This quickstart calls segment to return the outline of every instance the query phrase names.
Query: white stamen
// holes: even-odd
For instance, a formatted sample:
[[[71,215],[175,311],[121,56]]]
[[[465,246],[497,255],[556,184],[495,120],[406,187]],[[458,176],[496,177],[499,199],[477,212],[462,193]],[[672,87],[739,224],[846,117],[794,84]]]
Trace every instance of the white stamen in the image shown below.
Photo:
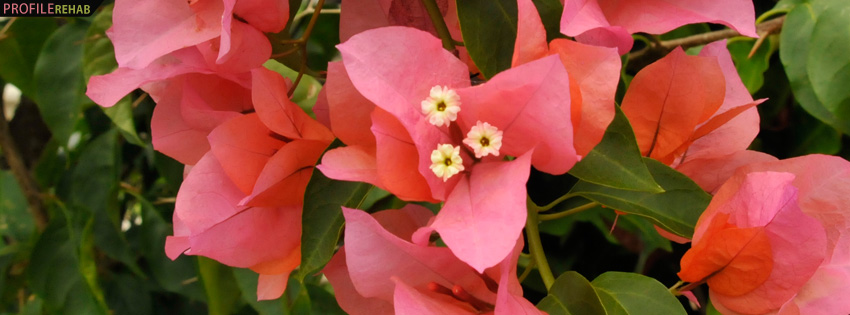
[[[437,126],[449,125],[451,121],[455,121],[461,105],[460,97],[454,90],[447,87],[438,85],[431,88],[429,97],[421,102],[422,113],[426,115],[430,123]]]
[[[499,151],[502,145],[503,132],[486,122],[477,121],[476,125],[471,128],[463,142],[468,146],[474,150],[476,158],[480,158],[491,154],[495,156],[499,156]]]
[[[460,146],[454,146],[450,144],[439,144],[436,150],[432,151],[431,156],[432,165],[430,167],[436,176],[442,178],[444,182],[456,174],[464,170],[463,161],[460,155]]]

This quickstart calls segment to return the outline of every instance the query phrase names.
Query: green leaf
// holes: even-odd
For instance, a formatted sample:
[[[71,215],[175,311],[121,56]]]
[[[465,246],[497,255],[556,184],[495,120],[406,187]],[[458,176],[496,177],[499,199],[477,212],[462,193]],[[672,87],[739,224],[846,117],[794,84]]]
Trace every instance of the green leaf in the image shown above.
[[[576,315],[605,315],[606,313],[599,296],[593,286],[581,275],[573,271],[569,271],[558,277],[555,282],[549,290],[549,295],[542,299],[537,305],[538,308],[549,313],[551,315],[565,315],[569,314]]]
[[[36,90],[33,75],[38,55],[48,37],[57,28],[55,19],[29,17],[18,17],[5,33],[6,37],[0,40],[0,77],[21,89],[22,93],[32,99]]]
[[[748,56],[757,40],[747,38],[739,37],[728,42],[727,47],[730,53],[740,78],[751,94],[757,92],[762,86],[764,82],[764,72],[768,69],[771,57],[776,49],[774,42],[769,38],[758,48],[752,58]]]
[[[240,295],[239,288],[230,267],[223,265],[216,261],[202,256],[198,256],[199,274],[207,296],[209,314],[214,315],[219,315],[232,314],[236,309],[237,304],[240,300]]]
[[[28,209],[28,203],[24,194],[15,178],[10,171],[0,171],[0,236],[7,236],[19,242],[25,241],[32,237],[32,235],[35,230],[35,223]]]
[[[107,310],[102,293],[95,281],[94,256],[90,254],[94,244],[91,239],[92,227],[92,218],[84,212],[74,212],[73,216],[62,211],[52,211],[51,220],[35,245],[27,271],[30,287],[35,293],[44,299],[46,308],[54,313],[77,314],[106,314]]]
[[[797,109],[797,111],[801,111],[797,115],[793,115],[792,122],[791,140],[789,144],[791,156],[799,156],[816,153],[833,155],[839,153],[842,147],[841,138],[841,133],[804,112]]]
[[[104,7],[94,15],[92,24],[88,29],[86,35],[86,39],[83,45],[83,73],[87,83],[91,76],[108,74],[115,70],[118,66],[115,57],[113,45],[104,32],[112,25],[112,13],[113,5],[104,6]],[[132,97],[128,96],[119,101],[116,105],[108,108],[101,108],[104,112],[113,122],[127,141],[133,144],[145,147],[145,143],[139,138],[133,117]]]
[[[148,201],[139,196],[135,195],[141,207],[142,224],[136,228],[131,228],[127,233],[127,238],[136,246],[137,250],[143,257],[150,275],[162,289],[183,295],[193,300],[205,300],[204,289],[197,280],[198,270],[193,257],[183,256],[172,262],[166,255],[164,248],[166,237],[172,234],[172,227],[160,215],[156,208]]]
[[[94,237],[96,245],[112,258],[122,262],[138,275],[143,277],[145,275],[137,265],[135,255],[130,249],[129,245],[120,229],[119,209],[116,196],[121,166],[121,162],[118,156],[117,136],[115,130],[110,130],[91,141],[83,149],[79,159],[79,163],[72,169],[70,202],[77,207],[91,211],[94,221]]]
[[[643,161],[634,133],[626,117],[617,106],[615,116],[608,127],[600,143],[570,170],[570,174],[586,182],[618,189],[660,193],[664,191],[653,178]]]
[[[91,76],[107,74],[118,68],[112,43],[104,32],[112,26],[112,14],[114,5],[110,5],[105,6],[94,15],[93,20],[85,35],[86,39],[83,45],[83,73],[87,81]]]
[[[234,275],[236,281],[242,294],[242,298],[256,311],[261,315],[283,315],[288,314],[288,309],[282,297],[274,300],[257,301],[257,293],[258,274],[250,269],[236,268],[232,268]]]
[[[594,279],[591,283],[599,296],[608,314],[687,314],[681,304],[670,292],[666,287],[655,279],[634,273],[616,272],[607,272]]]
[[[547,34],[547,43],[557,38],[566,37],[560,33],[560,22],[563,11],[563,6],[559,0],[532,0],[539,14]]]
[[[297,104],[309,115],[314,118],[316,117],[311,108],[315,105],[319,93],[322,87],[321,83],[311,76],[305,74],[302,77],[291,98],[291,100]],[[294,82],[298,74],[298,71],[293,70],[277,61],[272,59],[266,62],[264,66],[269,69],[278,73]]]
[[[662,193],[654,193],[624,190],[612,188],[583,181],[579,181],[570,192],[598,202],[606,206],[620,211],[645,217],[649,219],[655,224],[675,234],[688,238],[692,237],[695,225],[701,213],[705,210],[711,199],[710,195],[704,191],[688,177],[657,161],[649,158],[644,158],[644,162],[657,183],[666,191]]]
[[[302,220],[302,227],[301,266],[296,277],[300,282],[307,276],[319,271],[332,257],[338,240],[341,234],[344,220],[341,207],[362,208],[365,200],[373,186],[365,183],[337,181],[329,179],[316,169],[313,173],[310,181],[306,189]],[[340,140],[336,140],[329,146],[328,150],[341,146]]]
[[[327,315],[335,314],[342,315],[346,314],[338,304],[334,295],[321,287],[309,283],[305,285],[312,303],[312,314],[329,314]]]
[[[835,108],[840,105],[827,103],[826,100],[837,101],[841,98],[838,92],[827,93],[829,97],[824,99],[816,94],[810,74],[816,73],[819,82],[838,69],[823,69],[828,63],[838,67],[846,57],[836,56],[834,60],[817,61],[815,66],[810,66],[809,62],[816,58],[827,58],[836,52],[832,49],[821,51],[816,50],[828,48],[823,46],[828,44],[821,41],[831,37],[826,34],[819,35],[817,47],[813,37],[816,25],[825,8],[824,2],[809,3],[806,1],[795,6],[787,15],[783,28],[794,32],[781,32],[780,56],[796,99],[804,109],[817,118],[844,133],[850,133],[850,107],[844,105],[844,109]],[[841,24],[837,24],[834,33],[846,35],[846,30],[842,31],[838,29]],[[833,84],[819,88],[823,90],[833,90]],[[839,47],[843,47],[847,43],[834,43]],[[834,20],[839,13],[834,13],[830,20]],[[819,28],[827,28],[830,26],[825,24]],[[820,33],[827,32],[823,29]],[[825,73],[819,71],[828,71]]]
[[[35,82],[35,100],[38,106],[42,117],[55,139],[64,146],[67,146],[68,140],[78,119],[82,117],[81,105],[87,98],[84,94],[85,83],[82,72],[82,65],[83,43],[89,25],[80,20],[71,20],[71,22],[62,26],[48,38],[41,51],[35,66],[34,74]]]
[[[807,71],[811,84],[818,99],[828,111],[836,116],[839,122],[843,122],[841,129],[850,125],[850,89],[847,88],[850,81],[850,45],[850,8],[845,1],[830,1],[834,5],[829,5],[819,16],[814,26],[809,44],[810,49],[807,61]],[[850,129],[844,129],[844,133],[850,133]]]
[[[498,73],[511,67],[512,57],[517,34],[517,20],[518,12],[516,0],[462,0],[457,2],[458,17],[465,47],[474,63],[485,77],[491,78]]]

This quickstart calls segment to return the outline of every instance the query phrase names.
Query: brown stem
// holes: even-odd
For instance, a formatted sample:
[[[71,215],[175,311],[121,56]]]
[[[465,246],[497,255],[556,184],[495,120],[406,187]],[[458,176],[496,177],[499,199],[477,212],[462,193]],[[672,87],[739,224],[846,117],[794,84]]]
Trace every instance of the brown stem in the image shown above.
[[[48,215],[41,198],[41,194],[39,188],[26,165],[24,160],[11,133],[5,114],[4,103],[0,100],[0,147],[12,172],[16,179],[27,200],[29,210],[39,231],[41,231],[46,227],[48,219]],[[5,86],[5,82],[0,82],[0,89]],[[2,99],[2,89],[0,91],[0,99]]]
[[[290,89],[288,91],[286,96],[291,97],[300,82],[302,77],[304,73],[307,69],[307,50],[306,48],[307,42],[314,28],[318,18],[322,10],[325,0],[318,0],[316,5],[312,16],[305,30],[300,39],[295,42],[300,47],[302,55],[302,64],[297,77]]]
[[[684,49],[707,44],[712,42],[737,36],[741,36],[738,32],[732,29],[721,30],[689,36],[687,37],[651,43],[645,48],[633,53],[629,54],[628,68],[639,69],[662,57],[671,51],[676,47],[680,46]],[[780,31],[785,20],[785,16],[782,16],[763,22],[757,25],[757,32],[761,38]]]

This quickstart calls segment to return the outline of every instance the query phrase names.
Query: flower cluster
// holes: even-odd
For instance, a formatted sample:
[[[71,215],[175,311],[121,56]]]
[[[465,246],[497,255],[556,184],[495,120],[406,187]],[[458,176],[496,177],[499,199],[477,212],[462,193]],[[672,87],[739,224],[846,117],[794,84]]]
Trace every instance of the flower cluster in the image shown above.
[[[330,179],[373,184],[410,204],[401,209],[373,212],[341,208],[345,221],[343,244],[324,269],[342,309],[353,314],[416,313],[495,314],[542,313],[524,298],[515,267],[525,243],[522,233],[532,210],[526,184],[533,169],[556,176],[567,173],[599,144],[616,113],[615,99],[621,74],[621,56],[632,48],[632,32],[663,33],[688,23],[715,22],[730,26],[746,36],[755,36],[752,2],[737,0],[705,2],[566,0],[559,30],[577,41],[561,38],[550,42],[533,1],[517,0],[517,36],[509,68],[479,83],[476,64],[464,47],[450,52],[444,43],[463,40],[455,1],[431,1],[437,8],[427,8],[420,0],[372,1],[341,5],[339,60],[328,64],[324,87],[314,110],[320,121],[313,119],[288,97],[292,82],[264,66],[271,57],[272,46],[265,34],[283,31],[290,13],[288,0],[169,0],[141,1],[117,0],[110,37],[114,44],[119,67],[115,72],[90,79],[87,95],[105,107],[140,87],[157,103],[151,124],[154,148],[186,165],[185,179],[176,198],[173,235],[166,241],[167,256],[200,255],[259,273],[258,298],[271,300],[283,294],[289,275],[301,262],[301,221],[307,185],[315,169]],[[818,155],[782,161],[765,154],[746,150],[759,131],[758,103],[745,89],[723,40],[708,44],[695,57],[678,48],[636,74],[622,99],[622,111],[632,125],[640,154],[679,170],[715,197],[696,225],[691,249],[682,260],[681,280],[697,284],[708,282],[713,304],[726,314],[850,312],[850,303],[828,299],[832,291],[850,295],[850,258],[847,254],[850,208],[847,196],[850,162]],[[436,214],[412,202],[432,202],[442,206]],[[324,152],[336,137],[346,145]],[[140,15],[155,9],[168,15]]]

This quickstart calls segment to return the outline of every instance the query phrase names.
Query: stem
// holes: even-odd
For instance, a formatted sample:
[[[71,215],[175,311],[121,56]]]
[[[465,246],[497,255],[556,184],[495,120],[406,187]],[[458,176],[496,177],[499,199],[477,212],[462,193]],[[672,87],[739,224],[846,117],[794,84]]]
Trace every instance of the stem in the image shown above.
[[[672,294],[677,296],[680,295],[678,288],[684,284],[684,282],[680,280],[678,282],[668,289],[671,293]]]
[[[25,195],[29,206],[28,208],[34,219],[38,232],[43,231],[47,224],[48,220],[48,215],[41,198],[41,193],[35,181],[26,165],[11,133],[5,114],[4,103],[0,101],[0,147],[12,172]],[[6,87],[5,82],[0,81],[0,88]],[[2,99],[3,90],[0,89],[0,99]]]
[[[535,205],[539,212],[543,212],[547,211],[551,209],[562,202],[568,199],[577,196],[574,194],[568,193],[564,195],[544,206],[540,207],[538,207]]]
[[[302,57],[302,64],[297,76],[291,87],[287,93],[287,97],[291,97],[298,85],[307,68],[307,52],[306,47],[307,41],[311,35],[318,18],[321,13],[325,0],[318,0],[311,18],[305,30],[304,34],[302,34],[301,38],[293,42],[295,44],[300,46]]]
[[[454,53],[456,50],[455,46],[455,42],[452,38],[447,26],[439,9],[439,8],[434,0],[422,0],[423,5],[424,5],[433,24],[438,34],[442,41],[443,47],[450,52]]]
[[[690,36],[651,44],[645,48],[636,52],[630,54],[628,64],[641,68],[671,51],[676,47],[680,46],[685,49],[696,46],[703,45],[716,41],[742,35],[731,28],[722,30],[704,33]],[[779,31],[784,23],[785,17],[781,16],[758,24],[756,26],[758,34],[763,37]]]
[[[586,204],[569,209],[561,212],[550,214],[539,214],[539,220],[542,221],[555,220],[590,209],[595,208],[600,203],[595,202],[591,202]]]
[[[542,244],[538,227],[538,207],[529,199],[527,203],[527,208],[528,216],[526,224],[526,232],[528,241],[529,251],[532,257],[537,264],[538,270],[547,290],[552,286],[555,280],[554,276],[550,268],[542,247]]]
[[[518,282],[522,283],[527,277],[530,273],[533,268],[536,267],[536,260],[532,258],[529,263],[518,278]]]
[[[17,19],[17,17],[14,17],[10,19],[2,29],[0,29],[0,40],[4,39],[7,37],[6,33],[8,30]]]

